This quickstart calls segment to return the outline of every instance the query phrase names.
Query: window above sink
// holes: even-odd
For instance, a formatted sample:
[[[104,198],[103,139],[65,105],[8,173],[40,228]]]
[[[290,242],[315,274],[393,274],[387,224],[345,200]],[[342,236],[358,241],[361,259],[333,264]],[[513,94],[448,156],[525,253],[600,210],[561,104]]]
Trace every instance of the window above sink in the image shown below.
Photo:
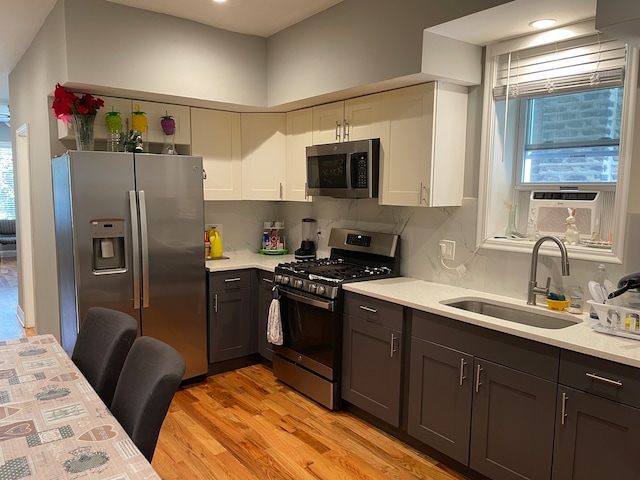
[[[621,264],[623,255],[637,90],[638,52],[623,43],[596,32],[592,20],[567,27],[493,44],[487,47],[479,199],[479,225],[477,241],[483,248],[530,253],[537,236],[553,234],[563,238],[566,228],[565,220],[574,208],[580,237],[579,241],[567,246],[573,258]],[[542,208],[536,200],[547,196],[555,200]],[[597,198],[582,203],[578,200],[590,196]]]

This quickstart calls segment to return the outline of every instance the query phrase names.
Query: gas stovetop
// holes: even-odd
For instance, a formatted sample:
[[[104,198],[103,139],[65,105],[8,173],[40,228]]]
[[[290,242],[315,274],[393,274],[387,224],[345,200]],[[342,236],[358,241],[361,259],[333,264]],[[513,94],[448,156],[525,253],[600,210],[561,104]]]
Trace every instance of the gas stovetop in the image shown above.
[[[313,295],[331,299],[338,298],[341,290],[340,286],[344,283],[399,276],[398,261],[399,239],[398,235],[367,232],[343,229],[332,229],[328,245],[333,247],[329,258],[315,259],[279,264],[275,269],[275,283],[281,285]]]

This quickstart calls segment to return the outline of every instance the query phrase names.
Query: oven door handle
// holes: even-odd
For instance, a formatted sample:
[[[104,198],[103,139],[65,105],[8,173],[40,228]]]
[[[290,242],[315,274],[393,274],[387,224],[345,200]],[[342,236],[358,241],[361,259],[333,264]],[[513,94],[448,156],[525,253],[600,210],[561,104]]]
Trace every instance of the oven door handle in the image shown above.
[[[311,298],[279,288],[279,290],[282,296],[301,303],[320,308],[328,311],[333,312],[335,308],[335,301],[317,299]]]

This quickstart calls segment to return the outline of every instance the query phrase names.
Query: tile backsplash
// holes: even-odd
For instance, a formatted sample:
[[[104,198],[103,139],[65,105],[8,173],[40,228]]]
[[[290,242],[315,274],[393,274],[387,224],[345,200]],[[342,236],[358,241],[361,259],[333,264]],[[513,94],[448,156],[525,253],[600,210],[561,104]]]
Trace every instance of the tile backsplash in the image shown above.
[[[327,235],[319,239],[318,256],[328,256],[328,234],[332,226],[401,234],[401,275],[410,277],[523,299],[526,299],[531,256],[526,254],[481,249],[475,253],[476,239],[477,199],[466,198],[461,207],[427,208],[380,206],[377,199],[346,200],[342,199],[320,198],[311,203],[242,201],[205,202],[205,223],[220,223],[225,225],[223,241],[225,255],[260,251],[264,220],[284,220],[288,248],[291,253],[299,247],[302,235],[302,219],[309,217],[317,220],[319,229],[326,229]],[[571,259],[571,276],[561,277],[558,258],[540,256],[537,276],[540,284],[549,275],[552,280],[552,290],[563,291],[574,285],[581,285],[587,297],[587,282],[594,277],[598,263]],[[640,254],[632,249],[640,235],[640,214],[628,214],[628,239],[624,265],[606,264],[609,277],[614,283],[625,274],[640,270]],[[441,238],[456,241],[456,259],[444,261],[451,270],[443,266],[437,256]],[[466,272],[462,276],[454,268],[463,262]]]

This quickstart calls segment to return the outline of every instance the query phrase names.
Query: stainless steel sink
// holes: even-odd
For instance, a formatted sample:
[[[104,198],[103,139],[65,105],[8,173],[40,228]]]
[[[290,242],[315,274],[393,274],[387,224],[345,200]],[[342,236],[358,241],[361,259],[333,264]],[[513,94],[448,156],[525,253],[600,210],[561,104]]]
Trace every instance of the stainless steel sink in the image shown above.
[[[441,301],[442,304],[461,309],[469,312],[481,314],[508,321],[531,326],[548,329],[560,329],[575,325],[581,320],[563,317],[567,314],[546,312],[538,308],[510,306],[506,304],[484,299],[466,298]]]

